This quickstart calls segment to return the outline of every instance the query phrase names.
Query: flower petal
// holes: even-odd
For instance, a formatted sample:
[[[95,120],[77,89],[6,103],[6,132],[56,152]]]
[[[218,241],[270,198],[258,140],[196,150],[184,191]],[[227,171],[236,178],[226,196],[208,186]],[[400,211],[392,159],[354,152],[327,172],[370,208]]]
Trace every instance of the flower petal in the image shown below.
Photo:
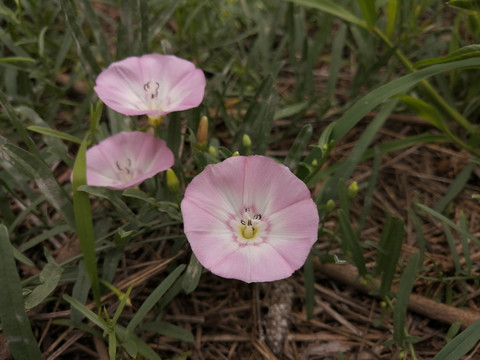
[[[142,132],[122,132],[108,138],[87,150],[86,156],[87,164],[87,184],[95,186],[104,186],[115,189],[123,189],[137,185],[156,174],[169,168],[173,165],[174,161],[173,153],[167,147],[164,141],[153,136]],[[128,165],[128,177],[125,177],[121,169],[127,161]]]
[[[248,282],[262,282],[273,281],[283,279],[288,277],[292,274],[294,270],[281,254],[278,253],[273,247],[266,243],[263,243],[257,246],[248,246],[240,247],[209,268],[215,274],[227,278],[232,278]]]
[[[205,86],[205,77],[202,70],[196,69],[194,64],[188,61],[172,55],[148,54],[141,57],[130,57],[112,64],[98,75],[94,89],[101,100],[108,106],[118,112],[128,115],[138,115],[145,114],[154,116],[166,114],[170,112],[184,110],[198,106],[203,99]]]
[[[244,192],[244,204],[257,204],[257,210],[262,214],[267,214],[271,215],[280,210],[294,203],[302,200],[311,198],[310,192],[303,182],[299,179],[285,166],[276,162],[269,158],[262,156],[250,156],[246,158],[245,173],[245,182],[244,187],[249,190]]]

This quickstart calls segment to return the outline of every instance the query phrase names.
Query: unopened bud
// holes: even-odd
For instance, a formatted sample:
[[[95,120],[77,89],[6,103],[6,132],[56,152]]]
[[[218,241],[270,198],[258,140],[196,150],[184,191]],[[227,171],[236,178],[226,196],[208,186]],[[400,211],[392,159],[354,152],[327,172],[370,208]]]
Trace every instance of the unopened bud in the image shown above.
[[[252,143],[251,139],[248,134],[244,134],[243,137],[243,146],[248,149],[251,147]]]
[[[237,156],[241,155],[240,154],[238,151],[234,151],[236,152],[233,152],[232,157]]]
[[[317,159],[314,159],[311,163],[311,164],[313,167],[317,167],[318,166],[318,162]]]
[[[215,147],[211,145],[210,145],[208,149],[208,152],[212,157],[216,158],[217,156],[217,151]]]
[[[206,148],[208,141],[208,128],[209,124],[208,123],[208,119],[206,116],[202,116],[199,123],[198,129],[196,134],[197,146],[199,149],[203,150]]]
[[[329,213],[333,211],[335,207],[335,203],[334,200],[330,199],[331,200],[328,200],[325,206],[326,211]]]
[[[174,171],[171,168],[166,171],[166,178],[167,188],[173,193],[178,193],[180,188],[179,180]]]
[[[354,198],[358,193],[358,183],[355,181],[354,181],[349,185],[348,190],[348,195],[350,198]]]

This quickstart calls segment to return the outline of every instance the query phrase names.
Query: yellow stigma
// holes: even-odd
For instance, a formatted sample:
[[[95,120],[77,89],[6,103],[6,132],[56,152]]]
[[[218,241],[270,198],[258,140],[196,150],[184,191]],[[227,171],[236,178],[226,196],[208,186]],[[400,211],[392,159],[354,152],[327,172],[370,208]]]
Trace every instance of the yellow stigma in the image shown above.
[[[250,222],[250,224],[242,226],[241,233],[242,231],[242,235],[245,239],[249,240],[254,238],[257,232],[257,230]]]

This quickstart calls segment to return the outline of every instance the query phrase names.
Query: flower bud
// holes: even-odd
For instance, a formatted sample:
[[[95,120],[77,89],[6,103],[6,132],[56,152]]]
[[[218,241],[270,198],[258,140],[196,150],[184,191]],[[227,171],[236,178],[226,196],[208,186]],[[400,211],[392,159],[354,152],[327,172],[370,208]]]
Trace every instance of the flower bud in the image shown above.
[[[354,181],[349,185],[348,190],[348,195],[350,198],[354,198],[358,193],[358,183],[355,181]]]
[[[216,158],[218,154],[217,155],[217,151],[215,147],[211,145],[210,145],[208,149],[209,154],[213,157]]]
[[[234,151],[236,152],[233,152],[232,157],[239,156],[240,156],[240,153],[238,151]]]
[[[166,181],[168,189],[173,193],[178,193],[180,189],[180,187],[179,180],[174,171],[171,168],[166,171]]]
[[[248,149],[251,147],[252,143],[251,139],[248,134],[244,134],[243,137],[242,142],[243,140],[243,146]]]
[[[206,116],[202,116],[199,123],[198,129],[196,134],[197,146],[198,148],[202,150],[206,149],[206,148],[208,141],[208,128],[209,124],[208,123],[208,119]]]
[[[327,213],[329,213],[333,211],[335,207],[335,203],[334,200],[330,199],[331,200],[328,200],[325,206],[325,210],[326,208]]]

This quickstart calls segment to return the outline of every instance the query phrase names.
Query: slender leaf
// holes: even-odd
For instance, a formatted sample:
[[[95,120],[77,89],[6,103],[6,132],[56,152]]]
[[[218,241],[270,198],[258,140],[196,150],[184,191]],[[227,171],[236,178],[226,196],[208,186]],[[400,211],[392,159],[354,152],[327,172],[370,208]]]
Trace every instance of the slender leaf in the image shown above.
[[[451,0],[447,2],[448,5],[456,7],[463,9],[476,11],[480,11],[480,0]]]
[[[462,169],[453,182],[449,187],[446,193],[442,198],[438,200],[434,207],[434,210],[440,213],[442,213],[449,203],[463,190],[471,175],[476,165],[474,162],[470,162]]]
[[[358,2],[362,10],[363,16],[366,21],[367,24],[369,29],[371,29],[375,26],[377,19],[377,15],[375,5],[375,1],[373,0],[358,0]]]
[[[195,290],[200,280],[202,273],[203,267],[195,256],[192,252],[190,259],[189,265],[186,269],[182,282],[183,288],[186,294],[189,294]]]
[[[314,8],[338,17],[346,21],[363,27],[367,27],[367,24],[361,19],[357,17],[346,9],[346,7],[340,3],[329,0],[288,0],[300,5]]]
[[[44,126],[32,125],[27,127],[28,130],[41,134],[54,137],[72,142],[77,144],[81,144],[81,139],[77,137],[64,132],[58,131]]]
[[[34,288],[32,292],[26,297],[25,302],[25,309],[31,309],[38,305],[48,297],[56,288],[60,280],[61,275],[63,272],[63,268],[60,266],[52,262],[48,262],[44,267],[40,273],[39,277],[41,284]]]
[[[172,273],[167,276],[147,298],[137,311],[133,317],[130,321],[127,327],[127,331],[133,332],[136,327],[142,322],[144,318],[147,314],[159,301],[165,293],[180,275],[185,268],[184,264],[177,267]]]
[[[377,257],[377,273],[381,275],[381,281],[380,292],[382,296],[387,296],[390,290],[396,271],[399,258],[401,254],[401,250],[404,234],[404,223],[402,219],[396,218],[388,215],[387,221],[384,227],[379,244],[379,251]]]
[[[157,333],[161,335],[187,342],[194,343],[194,338],[191,332],[178,326],[172,324],[164,321],[156,321],[154,322],[149,322],[141,326],[141,330],[145,331],[149,331]]]
[[[89,309],[83,304],[77,300],[65,294],[66,295],[63,295],[64,300],[66,301],[74,308],[105,332],[109,332],[110,330],[109,328],[103,319],[102,319],[96,314]]]
[[[92,219],[91,208],[89,197],[87,193],[78,190],[80,186],[87,185],[86,176],[86,162],[87,136],[82,142],[78,151],[73,171],[72,184],[74,207],[76,224],[76,228],[81,247],[86,269],[89,276],[95,301],[99,307],[100,303],[100,292],[97,266],[95,250],[95,237]]]
[[[14,166],[19,166],[28,174],[33,178],[44,196],[51,204],[62,216],[71,227],[73,230],[75,228],[75,224],[72,204],[69,198],[54,176],[49,167],[39,158],[27,151],[14,145],[7,143],[0,150]]]
[[[309,123],[301,129],[290,148],[290,149],[284,161],[284,165],[286,165],[292,172],[297,168],[304,151],[305,151],[307,147],[313,132],[313,128]]]
[[[405,339],[405,324],[409,299],[412,291],[415,280],[419,270],[419,266],[420,254],[417,252],[412,254],[401,277],[397,293],[397,299],[395,303],[393,314],[394,339],[398,345],[401,345]]]
[[[304,272],[305,290],[305,303],[306,315],[307,319],[312,319],[314,315],[315,295],[315,291],[314,287],[315,283],[314,266],[313,255],[310,253],[303,267]]]
[[[469,351],[474,348],[476,344],[480,341],[480,321],[476,321],[466,329],[454,338],[445,346],[442,349],[432,360],[458,360]]]
[[[480,44],[472,44],[474,45],[469,45],[456,50],[445,56],[431,59],[424,59],[417,62],[414,65],[415,68],[420,68],[436,64],[444,63],[471,58],[476,58],[480,57]]]
[[[8,341],[10,351],[15,359],[42,359],[41,353],[39,349],[24,308],[24,303],[22,295],[22,286],[13,255],[12,247],[7,229],[4,224],[0,224],[0,318],[4,333]]]
[[[365,264],[365,259],[362,252],[359,240],[344,209],[339,209],[337,213],[341,231],[342,231],[342,243],[345,247],[348,252],[351,253],[352,260],[358,271],[361,276],[366,275],[367,271]]]

